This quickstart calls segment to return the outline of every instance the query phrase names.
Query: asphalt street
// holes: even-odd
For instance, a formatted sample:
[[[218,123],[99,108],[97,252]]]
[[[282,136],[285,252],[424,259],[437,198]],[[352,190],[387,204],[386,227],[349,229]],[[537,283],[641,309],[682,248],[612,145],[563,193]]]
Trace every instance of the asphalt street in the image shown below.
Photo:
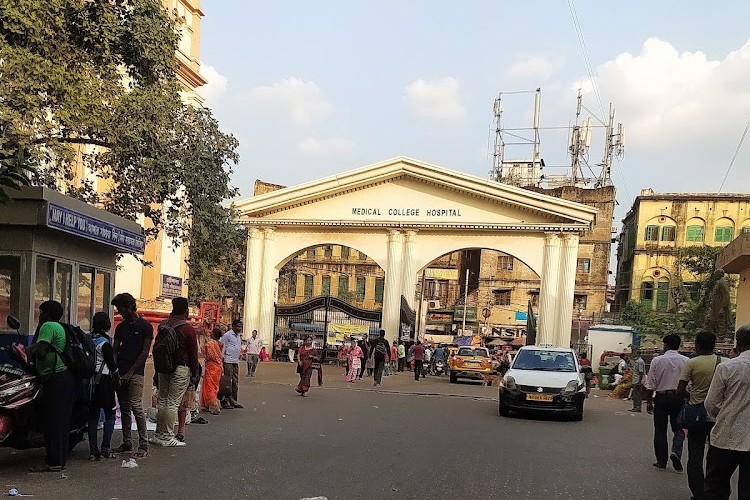
[[[255,379],[242,377],[240,397],[246,408],[224,411],[219,417],[204,414],[211,424],[187,426],[187,448],[152,448],[151,456],[138,461],[139,467],[132,469],[121,468],[121,459],[89,463],[86,442],[75,448],[64,478],[59,474],[37,474],[26,472],[42,460],[43,450],[12,451],[0,448],[0,485],[40,499],[244,498],[253,499],[298,499],[324,496],[330,500],[371,499],[474,498],[527,499],[550,498],[595,499],[688,499],[687,478],[670,470],[660,471],[653,469],[652,424],[648,414],[632,415],[626,411],[630,402],[613,400],[596,390],[587,402],[583,423],[531,417],[502,418],[497,415],[497,388],[471,383],[449,384],[446,377],[414,381],[410,373],[385,378],[382,390],[375,391],[370,380],[346,385],[339,368],[327,369],[324,387],[313,387],[308,399],[296,396],[294,364],[262,363]],[[114,446],[121,441],[116,430]]]

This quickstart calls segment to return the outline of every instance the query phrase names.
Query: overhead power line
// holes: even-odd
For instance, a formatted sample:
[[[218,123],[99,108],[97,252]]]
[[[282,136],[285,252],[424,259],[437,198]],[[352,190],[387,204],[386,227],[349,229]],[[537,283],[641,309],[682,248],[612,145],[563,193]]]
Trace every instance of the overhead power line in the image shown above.
[[[731,160],[721,184],[718,192],[721,193],[727,179],[731,170],[740,151],[746,136],[750,127],[750,118],[749,118],[739,142],[737,147]]]

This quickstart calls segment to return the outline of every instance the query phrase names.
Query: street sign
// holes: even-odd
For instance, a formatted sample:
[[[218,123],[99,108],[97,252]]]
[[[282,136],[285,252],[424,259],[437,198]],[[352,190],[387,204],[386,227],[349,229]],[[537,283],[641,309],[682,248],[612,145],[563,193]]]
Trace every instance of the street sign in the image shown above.
[[[482,316],[486,319],[490,317],[491,315],[491,310],[488,308],[483,308],[482,312]]]

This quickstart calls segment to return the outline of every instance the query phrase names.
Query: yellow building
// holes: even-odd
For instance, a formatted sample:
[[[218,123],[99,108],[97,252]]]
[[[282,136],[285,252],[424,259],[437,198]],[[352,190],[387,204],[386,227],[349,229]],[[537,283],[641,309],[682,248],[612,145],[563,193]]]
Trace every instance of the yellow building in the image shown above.
[[[116,293],[128,292],[140,299],[143,308],[156,309],[168,309],[169,305],[166,299],[176,295],[187,296],[188,290],[187,247],[161,234],[147,244],[143,259],[152,265],[146,266],[132,256],[124,256],[116,277]],[[177,62],[177,77],[183,101],[188,104],[202,107],[203,99],[196,90],[208,82],[200,74],[200,26],[203,15],[200,5],[200,0],[163,0],[164,7],[176,14],[181,35],[176,54]]]
[[[278,304],[283,305],[303,302],[315,297],[328,295],[340,298],[358,307],[366,309],[375,309],[382,308],[384,291],[385,273],[381,267],[365,254],[349,247],[340,245],[322,245],[309,248],[290,259],[279,274]]]
[[[735,330],[742,326],[750,324],[750,232],[746,232],[730,243],[722,252],[717,259],[717,267],[725,270],[726,272],[738,275],[736,295],[736,305],[737,303]]]
[[[667,311],[675,309],[675,298],[681,296],[680,283],[687,288],[688,293],[696,289],[691,284],[696,278],[685,272],[680,278],[676,269],[678,249],[696,245],[725,246],[739,235],[750,232],[750,194],[670,193],[656,193],[650,189],[644,189],[636,199],[632,207],[623,220],[623,227],[619,238],[616,301],[617,307],[621,307],[629,300],[641,302],[658,311]]]

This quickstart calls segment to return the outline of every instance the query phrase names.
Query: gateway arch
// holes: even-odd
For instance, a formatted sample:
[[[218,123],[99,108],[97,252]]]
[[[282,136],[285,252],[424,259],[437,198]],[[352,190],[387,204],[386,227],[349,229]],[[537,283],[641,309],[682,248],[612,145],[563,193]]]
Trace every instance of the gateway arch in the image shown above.
[[[246,332],[256,329],[267,346],[273,342],[275,287],[281,267],[302,249],[322,244],[340,244],[363,251],[386,271],[382,324],[389,337],[398,333],[400,300],[402,294],[414,307],[417,272],[438,257],[458,249],[474,247],[497,250],[520,258],[541,277],[538,331],[538,342],[569,346],[579,236],[592,228],[597,211],[589,206],[498,183],[405,157],[400,157],[332,176],[248,198],[237,203],[238,221],[248,227],[247,263],[244,319]]]

